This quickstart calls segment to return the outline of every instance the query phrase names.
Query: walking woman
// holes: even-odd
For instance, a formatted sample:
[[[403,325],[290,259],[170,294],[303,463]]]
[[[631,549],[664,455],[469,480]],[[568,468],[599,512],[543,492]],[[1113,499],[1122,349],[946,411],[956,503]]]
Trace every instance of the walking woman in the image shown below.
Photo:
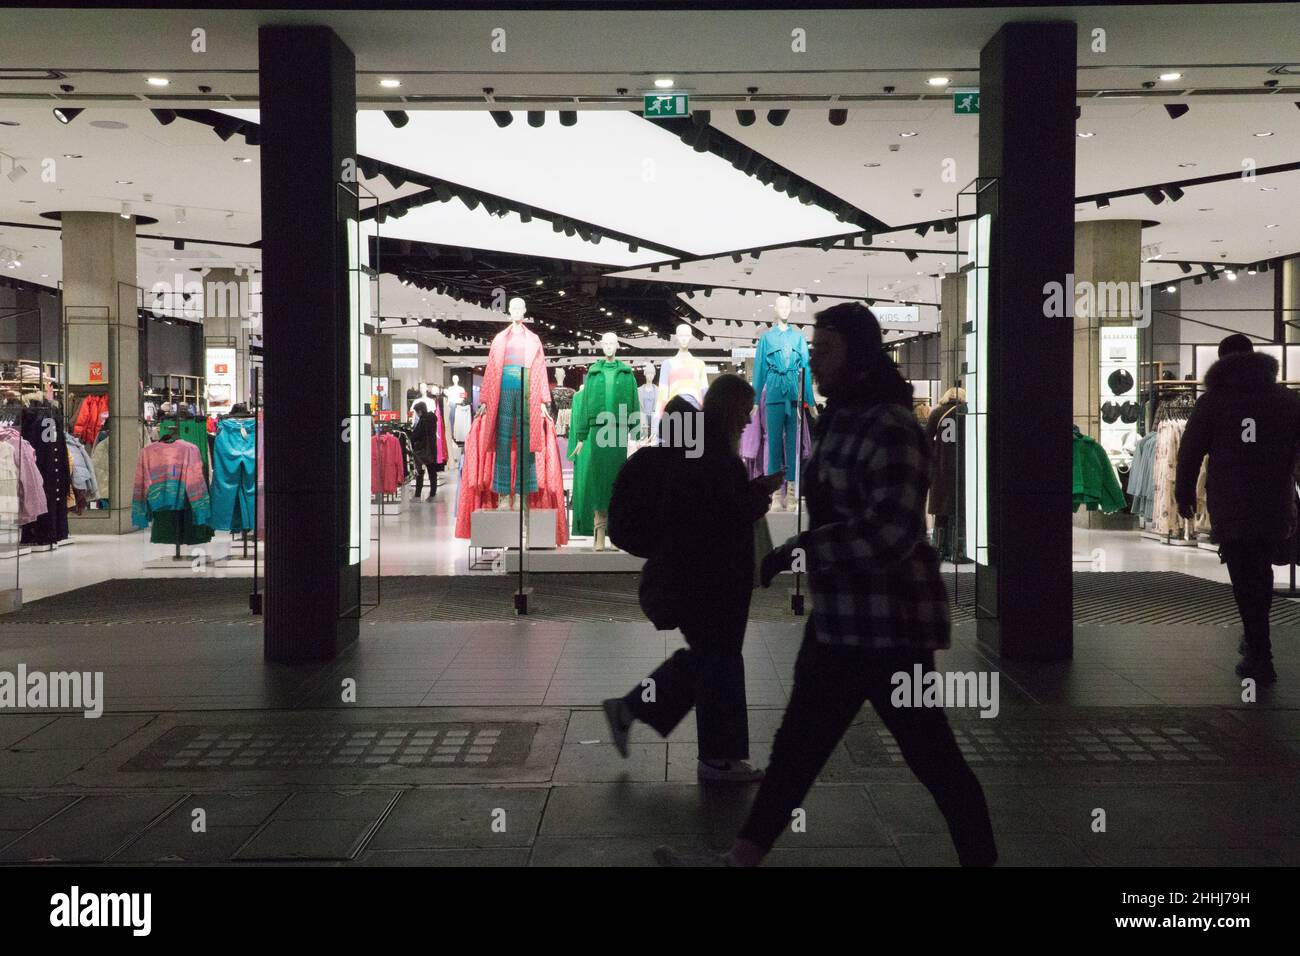
[[[748,764],[749,742],[742,648],[754,582],[754,522],[765,513],[781,474],[749,481],[737,447],[753,406],[753,388],[737,375],[721,375],[708,387],[702,413],[675,399],[665,410],[664,420],[679,423],[683,415],[703,416],[702,443],[687,447],[671,446],[662,501],[645,503],[658,511],[663,543],[646,561],[641,580],[641,603],[654,621],[670,620],[679,627],[688,646],[679,650],[624,696],[603,702],[615,747],[626,758],[629,729],[634,720],[642,720],[666,738],[694,706],[698,730],[698,776],[700,780],[742,782],[759,779],[763,773]],[[700,434],[690,428],[677,430],[679,434]]]
[[[423,488],[424,477],[427,471],[430,487],[427,501],[436,498],[438,483],[435,468],[437,460],[437,423],[435,414],[429,409],[425,401],[414,403],[413,410],[418,417],[412,428],[411,437],[412,452],[415,458],[416,485],[414,494],[415,500],[419,501]]]

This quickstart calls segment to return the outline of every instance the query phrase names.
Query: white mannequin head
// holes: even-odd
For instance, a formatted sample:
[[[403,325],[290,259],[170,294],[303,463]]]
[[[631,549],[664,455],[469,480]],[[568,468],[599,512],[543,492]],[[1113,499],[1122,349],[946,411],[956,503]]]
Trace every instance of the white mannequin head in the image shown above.
[[[509,300],[508,309],[512,323],[517,325],[524,319],[526,312],[526,304],[524,299],[520,297],[514,297]]]
[[[675,332],[675,338],[679,347],[683,351],[688,351],[693,335],[691,327],[684,323],[678,325]]]
[[[607,359],[612,359],[617,350],[618,344],[618,337],[612,332],[607,332],[602,335],[600,342],[600,346],[603,353]]]
[[[563,366],[555,366],[554,373],[555,381],[557,386],[563,386],[565,375],[565,370]]]
[[[656,371],[653,362],[647,362],[643,367],[646,383],[653,383],[655,380],[655,375]]]
[[[777,324],[783,328],[786,324],[791,312],[791,301],[788,295],[779,295],[775,301],[774,308],[777,318]]]
[[[459,377],[457,374],[453,374],[452,377],[453,386],[459,386]]]

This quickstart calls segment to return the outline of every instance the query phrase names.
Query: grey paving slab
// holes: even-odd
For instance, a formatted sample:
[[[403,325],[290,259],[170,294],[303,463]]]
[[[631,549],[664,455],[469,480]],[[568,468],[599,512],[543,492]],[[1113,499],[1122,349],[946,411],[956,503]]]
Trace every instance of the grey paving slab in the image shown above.
[[[752,788],[738,787],[712,790],[691,785],[614,782],[610,783],[561,786],[553,788],[539,832],[546,836],[591,838],[616,836],[633,837],[693,834],[700,836],[714,834],[729,840],[735,833],[747,812]]]
[[[677,838],[667,837],[603,837],[587,838],[540,836],[533,847],[529,865],[533,867],[631,867],[652,868],[657,866],[653,855],[655,847],[665,843],[686,851],[699,852],[724,849],[723,844],[709,846],[696,835],[682,835]]]
[[[534,839],[548,795],[546,788],[484,787],[480,788],[424,788],[405,791],[368,845],[373,850],[420,850],[454,848],[494,848],[528,846]]]
[[[393,802],[400,792],[392,790],[351,789],[344,790],[300,791],[295,793],[274,811],[273,821],[335,820],[346,821],[375,821]]]
[[[1091,862],[1078,844],[1059,834],[1005,834],[997,837],[999,857],[998,865],[1010,867],[1038,867],[1087,866]],[[957,866],[959,861],[947,835],[914,834],[898,838],[898,850],[906,866]]]
[[[886,784],[872,783],[867,786],[867,792],[887,831],[894,836],[913,834],[947,834],[946,823],[928,790],[919,783]],[[999,834],[1013,832],[1044,833],[1062,827],[1061,817],[1049,815],[1033,798],[1033,787],[984,784],[984,790],[995,832]]]
[[[282,860],[349,860],[359,851],[372,827],[372,821],[352,819],[307,820],[301,819],[271,820],[234,855],[233,860],[244,862],[258,862]]]
[[[8,750],[0,751],[0,780],[5,788],[40,788],[49,787],[67,780],[102,754],[101,750],[76,749],[72,750],[20,752]]]
[[[352,865],[377,866],[454,868],[467,867],[522,867],[528,865],[529,848],[506,848],[440,849],[410,850],[366,850],[354,861]]]
[[[17,714],[8,713],[0,716],[0,749],[8,748],[58,719],[55,715],[39,715]]]
[[[98,718],[88,718],[77,716],[63,716],[13,745],[12,749],[23,751],[49,751],[73,749],[106,749],[125,739],[149,723],[153,718],[149,716],[122,716],[105,714]]]
[[[113,858],[113,863],[222,863],[231,860],[239,849],[258,832],[256,826],[242,826],[210,827],[204,832],[193,832],[186,820],[176,824],[156,827],[143,834]]]
[[[143,830],[180,798],[172,794],[131,794],[112,796],[88,796],[48,820],[0,852],[0,863],[51,861],[86,863],[105,861],[130,838]]]
[[[900,867],[904,865],[899,853],[895,847],[813,847],[785,846],[778,844],[765,860],[763,865],[769,867]]]
[[[1278,866],[1285,865],[1283,856],[1276,847],[1268,846],[1227,847],[1210,849],[1182,847],[1140,847],[1107,845],[1102,842],[1084,845],[1084,853],[1091,864],[1102,866],[1127,867],[1193,867],[1204,868]]]
[[[33,828],[72,804],[77,798],[73,795],[48,796],[28,795],[0,796],[0,829],[25,831]]]
[[[568,743],[563,746],[553,777],[556,782],[592,782],[624,780],[650,782],[665,781],[668,744],[662,742],[629,744],[629,756],[623,759],[611,743],[603,741],[595,744]]]

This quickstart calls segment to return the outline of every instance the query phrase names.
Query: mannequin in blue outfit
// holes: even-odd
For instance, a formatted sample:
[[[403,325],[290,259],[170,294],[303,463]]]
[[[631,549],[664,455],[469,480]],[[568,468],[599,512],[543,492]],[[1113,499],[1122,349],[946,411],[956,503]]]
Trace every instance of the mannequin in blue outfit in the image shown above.
[[[789,296],[778,296],[775,304],[776,322],[758,341],[754,363],[754,381],[755,399],[764,398],[766,412],[767,472],[772,475],[784,469],[787,483],[781,487],[781,503],[783,508],[788,508],[787,488],[796,478],[800,386],[802,381],[804,401],[811,401],[813,393],[807,341],[798,330],[788,325],[791,306]]]

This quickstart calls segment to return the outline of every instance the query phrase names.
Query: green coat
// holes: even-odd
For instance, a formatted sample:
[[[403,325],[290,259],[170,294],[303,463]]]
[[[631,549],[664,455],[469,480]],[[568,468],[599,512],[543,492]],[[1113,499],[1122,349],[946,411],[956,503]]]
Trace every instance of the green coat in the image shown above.
[[[568,439],[568,457],[574,462],[572,492],[570,501],[571,521],[571,535],[594,535],[594,510],[587,501],[586,490],[587,473],[590,457],[590,447],[585,443],[579,452],[577,430],[571,423]],[[583,413],[584,389],[580,388],[573,396],[571,407],[571,422],[575,423],[581,420]]]
[[[192,512],[187,501],[184,511],[158,512],[151,524],[150,543],[175,544],[202,544],[213,540],[213,531],[210,527],[194,523]],[[199,452],[205,478],[210,480],[209,444],[205,418],[183,417],[178,419],[166,418],[160,421],[158,428],[160,439],[177,433],[179,439],[195,445]]]
[[[637,433],[640,420],[640,406],[635,374],[628,364],[616,360],[602,359],[590,366],[583,388],[585,396],[581,414],[574,413],[570,430],[583,444],[584,455],[590,449],[586,486],[586,500],[593,511],[607,512],[615,479],[627,457],[629,439]]]
[[[1107,514],[1123,510],[1126,506],[1126,500],[1110,461],[1102,447],[1092,438],[1076,433],[1073,440],[1073,501],[1076,512],[1081,505],[1091,511],[1100,509]]]

